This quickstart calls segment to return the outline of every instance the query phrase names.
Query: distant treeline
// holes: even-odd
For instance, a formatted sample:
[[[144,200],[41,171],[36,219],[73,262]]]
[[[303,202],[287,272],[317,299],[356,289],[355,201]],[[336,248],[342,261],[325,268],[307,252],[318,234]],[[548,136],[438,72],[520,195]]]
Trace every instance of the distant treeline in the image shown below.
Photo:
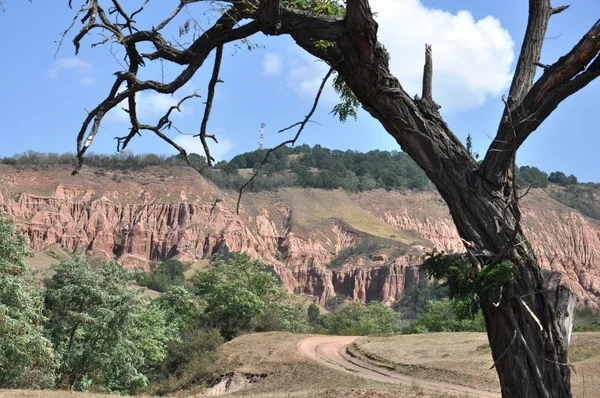
[[[286,146],[272,152],[263,165],[267,150],[257,150],[237,155],[229,161],[221,161],[211,168],[203,156],[194,153],[189,156],[192,165],[198,172],[221,188],[238,190],[250,177],[249,173],[240,173],[241,169],[253,171],[260,167],[260,172],[247,189],[251,191],[273,190],[284,187],[305,187],[325,189],[341,188],[353,192],[366,191],[381,188],[388,190],[418,190],[433,189],[433,185],[422,170],[407,154],[397,151],[383,151],[377,150],[366,152],[333,150],[317,145],[312,147],[305,145],[293,147]],[[562,187],[547,189],[550,195],[561,203],[579,210],[586,216],[600,219],[600,183],[580,183],[576,176],[557,171],[548,174],[535,167],[523,166],[517,169],[517,182],[522,187],[546,188],[552,183]],[[128,151],[114,154],[87,154],[85,164],[89,167],[117,170],[139,170],[149,166],[187,165],[180,155],[168,156],[152,154],[133,154]],[[76,160],[73,153],[58,154],[28,151],[24,153],[0,159],[3,164],[43,167],[54,165],[64,165],[75,166]]]

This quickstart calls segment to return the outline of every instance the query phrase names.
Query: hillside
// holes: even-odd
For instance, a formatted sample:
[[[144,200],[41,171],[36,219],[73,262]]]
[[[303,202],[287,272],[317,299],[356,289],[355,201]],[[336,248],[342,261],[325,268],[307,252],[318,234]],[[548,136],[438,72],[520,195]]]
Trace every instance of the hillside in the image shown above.
[[[0,165],[0,204],[30,237],[32,247],[40,251],[51,245],[82,249],[115,258],[128,267],[147,266],[148,262],[174,256],[183,261],[195,262],[220,250],[245,251],[273,265],[290,291],[298,291],[317,296],[321,303],[339,293],[354,299],[392,301],[400,297],[406,286],[417,282],[421,275],[417,267],[423,255],[433,247],[449,251],[462,251],[462,245],[444,203],[434,191],[386,191],[382,189],[354,193],[342,190],[325,190],[292,187],[244,194],[239,217],[235,211],[237,192],[219,188],[190,168],[177,165],[150,166],[136,171],[86,168],[77,176],[70,176],[71,168],[67,165],[41,167]],[[600,226],[597,222],[556,201],[542,189],[533,189],[522,201],[525,227],[538,257],[544,268],[562,273],[553,277],[553,284],[562,278],[569,284],[582,302],[595,306],[600,295]]]

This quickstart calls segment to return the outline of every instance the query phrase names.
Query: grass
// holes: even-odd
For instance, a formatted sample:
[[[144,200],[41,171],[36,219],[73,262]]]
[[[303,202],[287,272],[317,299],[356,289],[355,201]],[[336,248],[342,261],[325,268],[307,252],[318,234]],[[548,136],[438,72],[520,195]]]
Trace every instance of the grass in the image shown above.
[[[292,219],[295,224],[305,228],[313,228],[328,220],[337,219],[342,221],[354,229],[380,238],[391,239],[405,244],[412,245],[418,244],[426,246],[432,245],[413,231],[399,231],[375,216],[367,212],[352,200],[344,190],[327,190],[287,188],[280,194],[293,209]]]
[[[435,333],[431,334],[406,335],[387,337],[360,337],[351,347],[352,352],[370,361],[393,368],[408,375],[459,384],[475,388],[483,388],[499,392],[499,386],[496,372],[490,369],[493,363],[486,334],[481,333]],[[582,332],[573,334],[570,350],[570,361],[575,371],[571,375],[573,397],[583,397],[584,387],[586,396],[600,396],[600,333]]]

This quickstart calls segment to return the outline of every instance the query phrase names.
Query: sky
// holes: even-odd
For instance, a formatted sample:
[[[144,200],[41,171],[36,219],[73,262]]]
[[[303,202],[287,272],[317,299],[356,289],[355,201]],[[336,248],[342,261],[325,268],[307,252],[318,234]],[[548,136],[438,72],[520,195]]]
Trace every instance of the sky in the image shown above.
[[[420,93],[425,43],[433,44],[434,66],[433,95],[445,120],[463,143],[470,132],[473,140],[474,151],[484,155],[496,130],[503,107],[502,98],[508,91],[527,22],[527,0],[370,0],[379,24],[379,39],[391,53],[391,69],[410,95]],[[5,11],[0,13],[0,32],[3,60],[0,64],[0,157],[31,150],[42,152],[75,152],[75,139],[88,110],[94,108],[108,93],[116,72],[122,69],[123,52],[116,47],[98,46],[91,48],[92,42],[102,40],[96,35],[85,40],[77,57],[71,42],[75,33],[69,33],[57,54],[57,42],[74,17],[65,0],[3,0]],[[276,133],[281,129],[303,119],[312,105],[316,91],[328,67],[298,48],[289,37],[268,37],[258,34],[251,37],[250,50],[245,42],[225,46],[220,78],[225,82],[218,85],[208,130],[217,136],[219,143],[210,146],[218,161],[258,148],[259,124],[266,123],[264,147],[273,146],[291,137],[294,132]],[[580,181],[600,182],[600,83],[600,78],[565,101],[519,149],[517,165],[532,165],[548,172],[557,170],[576,175]],[[332,88],[327,87],[313,119],[297,142],[344,150],[400,150],[399,146],[370,115],[361,110],[357,119],[341,123],[329,113],[338,100]],[[168,135],[189,151],[203,153],[198,139],[191,136],[199,131],[214,53],[194,78],[173,96],[147,92],[140,93],[137,99],[141,122],[155,124],[168,108],[186,95],[196,92],[203,98],[188,101],[172,119],[177,128],[186,135],[170,130]],[[600,0],[572,0],[571,8],[551,19],[540,62],[550,64],[569,51],[600,17]],[[114,137],[128,134],[128,119],[122,110],[116,109],[107,114],[90,152],[113,153],[117,150]],[[160,22],[180,1],[154,0],[136,19],[140,28],[148,28]],[[150,132],[144,132],[142,137],[133,138],[128,148],[132,152],[174,154],[174,150]],[[207,27],[214,17],[197,4],[189,6],[164,33],[167,39],[178,41],[177,28],[192,16]],[[149,62],[140,77],[167,81],[175,77],[181,68],[167,63]],[[123,0],[122,4],[132,11],[141,0]],[[74,0],[74,10],[83,2]]]

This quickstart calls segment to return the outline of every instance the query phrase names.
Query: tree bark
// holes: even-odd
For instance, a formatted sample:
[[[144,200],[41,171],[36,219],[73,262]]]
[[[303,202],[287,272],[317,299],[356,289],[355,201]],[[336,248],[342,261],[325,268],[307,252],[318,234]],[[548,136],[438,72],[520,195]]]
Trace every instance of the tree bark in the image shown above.
[[[369,63],[362,57],[350,57],[345,55],[363,51],[367,43],[359,44],[359,48],[344,48],[344,43],[339,43],[344,61],[337,68],[367,111],[380,122],[399,144],[420,166],[432,181],[447,204],[460,236],[473,247],[483,263],[492,261],[480,253],[504,253],[501,257],[518,269],[519,274],[515,281],[504,287],[500,303],[493,303],[483,300],[481,306],[485,318],[490,346],[504,397],[570,397],[570,372],[567,363],[567,347],[557,322],[553,304],[544,285],[540,267],[520,227],[520,214],[514,190],[514,173],[508,173],[510,178],[501,185],[489,182],[479,175],[477,163],[443,121],[435,106],[425,99],[414,101],[403,89],[397,79],[389,73],[388,59],[380,44],[376,44]],[[324,54],[301,40],[297,40],[298,44],[315,55],[326,59],[340,57],[334,51]]]

